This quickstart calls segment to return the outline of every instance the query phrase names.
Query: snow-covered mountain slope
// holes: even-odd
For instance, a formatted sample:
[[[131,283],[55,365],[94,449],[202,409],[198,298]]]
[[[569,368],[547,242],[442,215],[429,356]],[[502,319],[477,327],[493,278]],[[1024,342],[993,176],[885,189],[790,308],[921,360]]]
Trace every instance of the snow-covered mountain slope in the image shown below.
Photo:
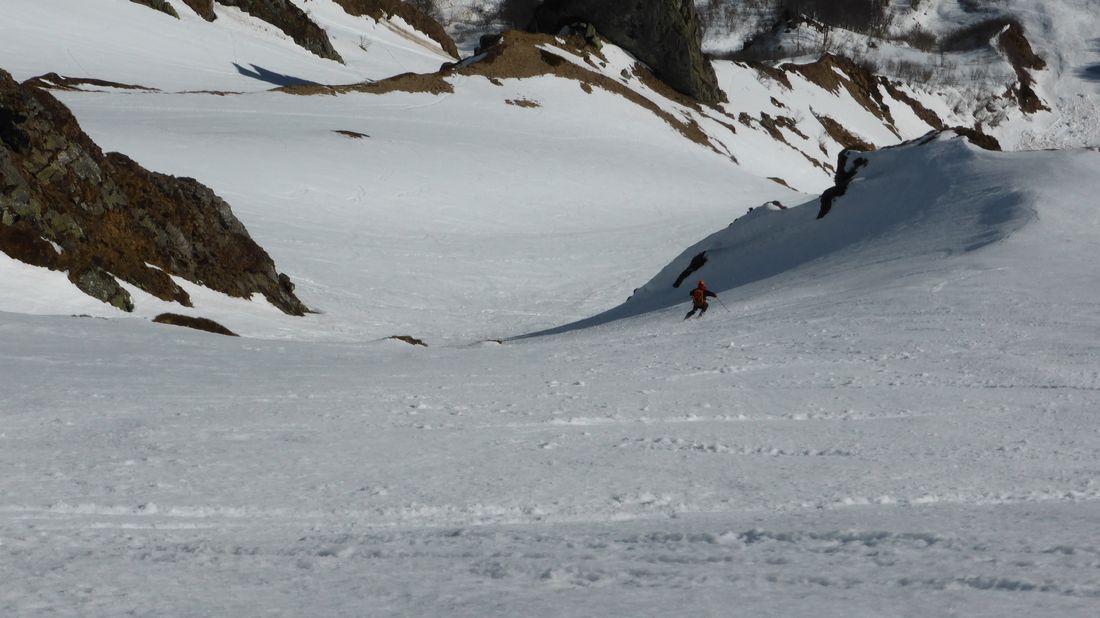
[[[853,178],[835,198],[822,197],[790,209],[767,205],[755,209],[685,251],[619,307],[561,330],[602,324],[627,317],[684,305],[695,282],[703,278],[711,289],[748,303],[779,290],[798,289],[811,294],[837,294],[847,285],[862,287],[893,284],[910,276],[926,277],[931,272],[1003,272],[1017,289],[1038,289],[1050,285],[1089,295],[1100,283],[1100,276],[1081,262],[1082,254],[1067,255],[1066,243],[1086,253],[1100,250],[1100,220],[1091,196],[1100,189],[1100,152],[1088,149],[1059,152],[999,153],[981,149],[949,131],[901,146],[868,153],[850,153],[846,161]],[[1066,310],[1087,310],[1088,300]],[[1034,262],[1033,268],[1020,268],[1023,260]]]
[[[313,343],[222,338],[144,323],[0,314],[3,431],[0,435],[0,533],[11,559],[0,562],[4,610],[19,616],[61,607],[86,617],[164,611],[177,615],[394,615],[457,616],[724,615],[732,605],[753,616],[1010,615],[1092,616],[1096,611],[1100,488],[1096,475],[1100,292],[1094,262],[1100,223],[1093,205],[1100,152],[987,154],[952,138],[875,153],[821,221],[815,203],[782,211],[756,210],[701,246],[713,254],[702,272],[719,287],[742,279],[703,320],[684,321],[655,284],[639,291],[635,301],[656,310],[591,329],[500,344],[414,348],[395,342]],[[534,269],[550,250],[536,242],[511,256]],[[471,276],[470,289],[492,295],[492,282]],[[762,233],[755,248],[740,243],[749,227]],[[501,316],[504,326],[524,324],[526,316]],[[520,237],[497,228],[494,242]]]
[[[19,81],[52,72],[71,77],[96,79],[169,91],[256,91],[301,82],[346,83],[380,79],[404,72],[430,72],[455,59],[441,49],[439,44],[401,21],[351,16],[332,0],[293,0],[315,23],[324,28],[344,63],[323,59],[305,50],[274,26],[234,7],[213,4],[217,19],[207,23],[180,0],[166,0],[177,9],[178,19],[127,0],[5,0],[0,35],[3,53],[0,64]]]
[[[348,65],[324,61],[253,22],[219,39],[235,23],[228,12],[212,23],[172,18],[124,0],[3,1],[0,63],[26,76],[49,72],[161,87],[162,93],[96,87],[56,92],[96,142],[159,172],[192,176],[218,191],[318,315],[290,318],[261,302],[230,299],[180,281],[197,308],[188,311],[130,289],[138,306],[132,319],[78,292],[63,276],[0,256],[0,615],[343,616],[759,616],[763,617],[1016,616],[1095,617],[1100,563],[1100,426],[1100,288],[1096,269],[1100,152],[1090,151],[992,153],[946,137],[872,153],[822,220],[815,195],[830,185],[841,144],[818,115],[881,147],[926,133],[910,97],[947,122],[970,114],[930,88],[876,85],[891,121],[861,76],[827,63],[813,69],[774,71],[726,62],[718,67],[732,99],[725,109],[698,108],[667,93],[612,45],[597,55],[567,40],[515,36],[490,55],[445,73],[358,83],[437,62],[428,54],[338,48]],[[670,283],[704,249],[709,261],[686,281],[704,277],[722,296],[702,320],[681,321],[688,298]],[[215,318],[246,337],[222,337],[147,322],[163,309]],[[231,67],[234,62],[312,81],[352,85],[273,90]],[[499,343],[483,341],[555,327],[616,307],[595,327]],[[101,27],[104,12],[151,51],[144,59]],[[404,333],[428,339],[428,349],[381,338]],[[332,40],[356,43],[359,17]],[[38,37],[52,19],[71,37]],[[212,89],[251,91],[228,96],[179,92]],[[774,199],[788,209],[753,208]]]

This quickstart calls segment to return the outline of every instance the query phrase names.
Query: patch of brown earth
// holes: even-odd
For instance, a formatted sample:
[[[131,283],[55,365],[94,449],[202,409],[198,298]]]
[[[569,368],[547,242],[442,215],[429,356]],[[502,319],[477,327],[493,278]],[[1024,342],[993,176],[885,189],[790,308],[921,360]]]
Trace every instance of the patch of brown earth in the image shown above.
[[[359,16],[369,16],[377,21],[383,19],[395,16],[400,18],[414,28],[439,44],[443,50],[456,59],[460,57],[460,53],[454,41],[439,22],[426,13],[415,6],[400,0],[333,0],[339,5],[350,15]]]
[[[1002,151],[999,141],[994,137],[984,133],[978,128],[956,127],[950,129],[957,134],[966,138],[973,144],[990,151]]]
[[[6,73],[0,70],[0,250],[35,265],[67,272],[70,280],[86,293],[126,311],[133,309],[133,301],[115,278],[121,279],[161,299],[189,305],[189,295],[168,276],[174,275],[235,297],[249,298],[258,292],[287,314],[301,315],[308,309],[293,295],[293,286],[285,275],[278,274],[268,254],[254,242],[223,200],[195,180],[149,172],[122,154],[104,154],[81,129],[69,110],[45,90],[17,83]]]
[[[876,146],[853,134],[837,121],[827,116],[814,113],[814,116],[823,127],[833,140],[840,144],[843,148],[862,151],[872,151],[876,149]]]
[[[784,179],[777,177],[768,177],[768,179],[789,189],[793,189]],[[786,208],[777,202],[774,203],[781,208]]]
[[[905,93],[893,83],[884,77],[880,77],[879,82],[893,99],[900,101],[910,107],[917,116],[935,130],[941,130],[946,126],[941,118],[935,113]]]
[[[505,100],[506,104],[520,107],[525,108],[534,108],[541,107],[541,104],[539,102],[530,100],[523,98],[518,99],[511,99]]]
[[[450,71],[462,75],[479,75],[487,78],[506,79],[520,79],[545,75],[551,75],[580,82],[586,90],[597,87],[620,96],[652,112],[690,140],[719,152],[699,125],[692,119],[679,118],[664,110],[655,103],[617,80],[578,65],[539,46],[562,46],[561,40],[548,35],[510,31],[503,35],[502,41],[487,51],[485,58],[472,64],[457,66]],[[583,58],[587,53],[583,38],[575,35],[565,39],[564,49]]]
[[[164,313],[155,317],[152,321],[157,323],[185,327],[216,334],[235,337],[240,336],[213,320],[200,317],[194,317],[170,313]]]
[[[1028,114],[1050,110],[1033,90],[1034,80],[1028,69],[1041,70],[1046,67],[1046,63],[1033,50],[1030,44],[1024,35],[1023,29],[1018,23],[1011,23],[998,37],[997,43],[1013,67],[1018,79],[1017,87],[1009,90],[1015,97],[1023,111]]]
[[[300,46],[320,57],[343,63],[343,60],[333,47],[326,31],[311,20],[309,16],[289,0],[216,0],[222,5],[235,7],[278,28],[293,40]]]
[[[130,1],[153,9],[179,19],[179,16],[173,6],[165,0],[130,0]]]
[[[25,80],[24,84],[40,88],[67,91],[89,91],[88,86],[102,88],[137,90],[149,92],[161,92],[157,89],[136,85],[126,84],[91,78],[76,78],[61,76],[56,73],[48,73]]]
[[[873,115],[883,121],[884,125],[900,138],[900,135],[894,127],[894,120],[888,106],[884,103],[882,94],[879,89],[879,79],[866,68],[845,57],[825,53],[817,62],[801,65],[789,63],[780,66],[783,70],[798,73],[813,83],[835,94],[839,94],[841,86],[848,91],[852,98]]]
[[[429,347],[427,343],[420,339],[407,335],[402,335],[400,336],[393,336],[386,338],[389,340],[393,340],[400,341],[406,343],[410,345],[424,347]]]
[[[385,94],[392,92],[425,93],[435,95],[453,93],[453,86],[444,79],[444,73],[439,72],[428,74],[405,73],[375,82],[332,86],[315,84],[283,86],[273,90],[296,95],[334,95],[352,93]]]
[[[207,21],[212,22],[216,20],[216,14],[213,8],[213,0],[181,0],[197,14]]]

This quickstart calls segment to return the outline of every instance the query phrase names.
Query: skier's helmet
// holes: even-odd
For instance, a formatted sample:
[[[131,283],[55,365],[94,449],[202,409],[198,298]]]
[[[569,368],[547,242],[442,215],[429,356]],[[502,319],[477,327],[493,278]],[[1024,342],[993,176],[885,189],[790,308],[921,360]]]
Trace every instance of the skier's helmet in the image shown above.
[[[698,287],[703,288],[705,288],[705,281],[700,279],[698,282]]]

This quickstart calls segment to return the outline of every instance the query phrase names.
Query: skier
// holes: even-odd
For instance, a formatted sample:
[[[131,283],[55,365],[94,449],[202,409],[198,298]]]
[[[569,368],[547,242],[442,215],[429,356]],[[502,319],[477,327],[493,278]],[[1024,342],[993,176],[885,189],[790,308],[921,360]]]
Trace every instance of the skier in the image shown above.
[[[706,313],[709,306],[706,299],[710,297],[718,298],[716,294],[706,288],[704,280],[699,280],[697,287],[690,293],[693,303],[693,307],[686,315],[684,319],[689,319],[694,315],[696,311],[700,311],[699,317]]]

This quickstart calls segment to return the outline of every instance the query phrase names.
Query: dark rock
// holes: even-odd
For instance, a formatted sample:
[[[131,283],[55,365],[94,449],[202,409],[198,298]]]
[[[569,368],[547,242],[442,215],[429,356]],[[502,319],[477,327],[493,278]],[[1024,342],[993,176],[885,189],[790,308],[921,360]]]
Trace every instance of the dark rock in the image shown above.
[[[122,154],[104,154],[80,128],[72,114],[47,91],[14,81],[10,75],[0,72],[0,251],[34,265],[70,273],[70,280],[89,295],[128,311],[133,302],[114,278],[121,279],[161,299],[190,305],[189,295],[168,276],[174,275],[235,297],[248,298],[258,292],[287,314],[302,315],[307,309],[294,295],[289,280],[277,273],[269,255],[254,242],[223,200],[196,180],[149,172]]]
[[[415,6],[400,0],[333,0],[348,13],[355,16],[368,16],[376,20],[396,16],[441,45],[442,49],[456,59],[461,56],[453,40],[440,23],[428,14]]]
[[[726,100],[725,94],[720,90],[713,68],[703,53],[701,45],[701,29],[693,2],[682,0],[670,0],[643,2],[632,0],[548,0],[535,10],[535,16],[530,29],[536,32],[556,34],[566,27],[582,22],[593,25],[601,36],[625,49],[650,66],[659,77],[673,88],[704,103],[715,104]]]
[[[186,327],[211,333],[235,337],[240,336],[215,321],[205,318],[188,316],[170,313],[166,313],[156,316],[152,321],[156,323]]]
[[[692,258],[687,268],[683,271],[682,271],[673,284],[673,288],[678,288],[683,282],[686,279],[705,265],[708,260],[705,250]]]
[[[213,0],[183,0],[184,3],[207,21],[212,22],[216,20],[216,15],[213,9]]]
[[[104,302],[124,311],[131,312],[135,307],[131,296],[118,282],[113,276],[96,267],[79,272],[70,272],[69,278],[72,283],[87,294]]]
[[[857,157],[849,167],[848,160],[856,152],[849,150],[844,150],[838,156],[836,171],[834,179],[834,185],[821,194],[819,213],[816,218],[821,219],[829,213],[836,199],[846,194],[848,186],[861,168],[868,164],[867,158]]]
[[[131,2],[143,5],[171,16],[179,20],[179,15],[170,3],[165,0],[131,0]]]
[[[311,20],[308,15],[289,0],[216,0],[219,4],[236,7],[249,14],[273,25],[280,29],[299,45],[318,56],[343,63],[342,59],[333,47],[326,31]]]
[[[422,340],[408,335],[403,335],[399,336],[391,336],[386,339],[400,341],[406,343],[410,345],[424,347],[428,347],[428,344]]]

